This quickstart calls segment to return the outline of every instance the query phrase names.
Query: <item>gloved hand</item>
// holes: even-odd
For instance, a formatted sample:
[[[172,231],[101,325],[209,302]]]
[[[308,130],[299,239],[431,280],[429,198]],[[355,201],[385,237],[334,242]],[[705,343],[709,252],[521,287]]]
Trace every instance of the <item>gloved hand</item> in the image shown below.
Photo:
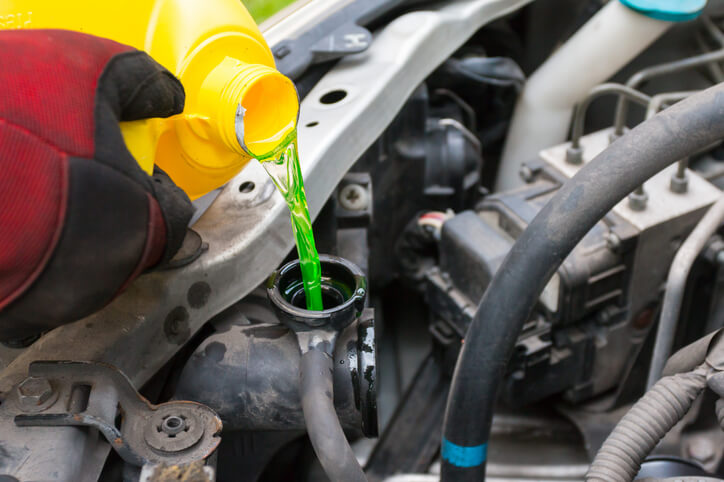
[[[166,117],[183,111],[184,90],[178,79],[144,53],[106,39],[63,30],[0,31],[0,340],[17,339],[81,318],[105,306],[144,270],[171,258],[181,245],[193,209],[187,196],[160,171],[149,177],[126,149],[118,122],[153,117]]]

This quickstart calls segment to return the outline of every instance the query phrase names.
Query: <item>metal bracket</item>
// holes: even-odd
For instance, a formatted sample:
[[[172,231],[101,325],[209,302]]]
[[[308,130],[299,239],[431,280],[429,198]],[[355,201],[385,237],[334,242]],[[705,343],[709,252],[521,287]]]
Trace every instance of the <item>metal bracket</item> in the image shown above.
[[[214,451],[220,441],[221,421],[213,410],[200,403],[185,401],[173,401],[154,406],[136,391],[129,379],[115,367],[101,363],[68,361],[37,361],[29,365],[29,376],[12,395],[23,412],[43,412],[18,414],[14,417],[15,425],[23,427],[73,426],[86,426],[98,429],[124,461],[135,466],[160,463],[171,464],[182,464],[205,459]],[[27,400],[28,380],[32,381],[32,385],[45,385],[54,396],[46,399],[54,401],[45,407],[30,408]]]
[[[368,48],[372,39],[371,33],[366,29],[353,23],[346,23],[329,32],[328,28],[334,24],[329,21],[347,17],[346,12],[342,11],[328,18],[328,25],[322,25],[310,31],[306,32],[296,39],[283,41],[274,47],[273,50],[278,70],[291,78],[298,78],[313,64],[336,59],[348,55],[362,52]]]
[[[311,65],[340,58],[344,56],[366,51],[372,41],[372,35],[368,29],[363,26],[371,23],[397,8],[409,7],[426,2],[423,0],[356,0],[343,7],[295,38],[281,41],[272,47],[278,70],[288,76],[295,79],[301,76]]]

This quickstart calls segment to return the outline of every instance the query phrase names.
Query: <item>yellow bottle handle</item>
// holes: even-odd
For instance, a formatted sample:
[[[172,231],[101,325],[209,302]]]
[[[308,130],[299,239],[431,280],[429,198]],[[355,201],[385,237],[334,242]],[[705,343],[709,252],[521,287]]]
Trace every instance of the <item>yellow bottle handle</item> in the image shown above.
[[[153,171],[159,132],[157,119],[144,119],[135,121],[120,122],[121,133],[128,149],[140,166],[147,174],[152,175]]]

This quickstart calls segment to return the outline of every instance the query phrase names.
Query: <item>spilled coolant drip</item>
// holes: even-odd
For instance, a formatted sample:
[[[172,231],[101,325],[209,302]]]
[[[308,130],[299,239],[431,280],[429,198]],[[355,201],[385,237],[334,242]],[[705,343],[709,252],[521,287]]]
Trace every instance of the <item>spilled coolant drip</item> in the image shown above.
[[[265,169],[284,198],[290,211],[293,230],[297,248],[305,291],[306,306],[308,310],[320,311],[324,309],[322,301],[321,284],[321,266],[313,235],[312,224],[307,202],[297,147],[297,134],[295,129],[288,134],[275,150],[264,156],[254,156]]]

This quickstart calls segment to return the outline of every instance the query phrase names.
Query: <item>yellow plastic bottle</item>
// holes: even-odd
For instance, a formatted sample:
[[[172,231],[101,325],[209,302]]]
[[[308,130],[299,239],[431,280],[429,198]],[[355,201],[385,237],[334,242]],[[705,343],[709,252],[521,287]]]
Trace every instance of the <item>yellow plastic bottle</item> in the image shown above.
[[[146,172],[151,172],[154,161],[193,199],[221,186],[239,172],[250,159],[249,151],[260,156],[273,150],[295,127],[299,109],[297,93],[292,82],[276,70],[272,54],[253,20],[240,0],[1,0],[0,5],[0,29],[23,28],[56,28],[74,30],[108,38],[144,50],[181,80],[186,92],[185,112],[172,118],[122,123],[121,128],[129,148]]]

